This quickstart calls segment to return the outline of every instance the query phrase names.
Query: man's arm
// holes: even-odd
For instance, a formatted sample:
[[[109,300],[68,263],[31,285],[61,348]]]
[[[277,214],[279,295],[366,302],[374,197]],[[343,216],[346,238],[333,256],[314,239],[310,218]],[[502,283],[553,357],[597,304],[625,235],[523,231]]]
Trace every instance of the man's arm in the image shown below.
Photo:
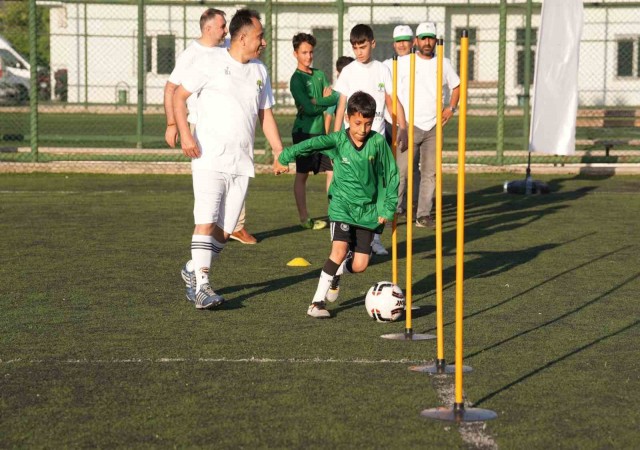
[[[344,120],[344,116],[346,104],[346,96],[343,94],[341,94],[337,105],[334,124],[334,131],[340,131]]]
[[[272,154],[274,159],[273,168],[275,174],[278,175],[289,171],[288,167],[279,164],[278,159],[282,151],[283,147],[275,119],[271,108],[266,109],[261,109],[258,111],[258,115],[264,134],[272,149]]]
[[[164,90],[164,105],[166,121],[167,124],[165,132],[165,140],[172,149],[176,147],[178,136],[178,131],[174,115],[173,98],[175,91],[178,85],[167,81]]]
[[[443,127],[447,123],[450,118],[454,115],[453,108],[456,108],[458,104],[460,93],[460,89],[458,85],[451,91],[450,100],[450,105],[444,108],[442,113],[443,121]]]
[[[184,155],[190,158],[198,158],[201,153],[195,140],[192,135],[187,119],[187,109],[186,100],[192,94],[182,86],[178,86],[174,93],[173,102],[173,112],[177,127],[180,134],[181,146]]]

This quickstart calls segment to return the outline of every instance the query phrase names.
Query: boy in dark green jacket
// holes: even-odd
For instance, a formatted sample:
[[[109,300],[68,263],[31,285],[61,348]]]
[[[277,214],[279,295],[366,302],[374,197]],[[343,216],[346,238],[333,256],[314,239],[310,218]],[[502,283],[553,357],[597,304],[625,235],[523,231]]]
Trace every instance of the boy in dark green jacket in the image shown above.
[[[295,102],[297,113],[292,130],[292,137],[294,145],[312,137],[325,134],[324,123],[324,113],[328,107],[336,105],[340,95],[332,90],[324,73],[320,70],[312,68],[314,48],[317,40],[312,35],[305,33],[297,33],[292,40],[294,52],[297,62],[297,68],[290,80],[290,90]],[[309,217],[306,201],[306,182],[310,173],[326,172],[327,176],[326,186],[327,190],[331,182],[332,168],[330,160],[325,156],[318,154],[311,156],[301,156],[296,159],[296,174],[294,184],[294,194],[302,228],[310,229],[320,229],[326,227],[326,222],[321,220],[314,220]]]
[[[332,245],[331,253],[324,265],[316,292],[306,314],[318,318],[327,318],[331,315],[326,309],[325,300],[334,301],[338,298],[339,278],[343,272],[356,273],[365,271],[368,265],[374,233],[382,231],[386,222],[393,220],[397,205],[399,180],[395,160],[384,136],[372,131],[371,126],[375,116],[376,104],[373,97],[363,92],[357,92],[350,97],[347,106],[349,128],[328,135],[315,137],[284,149],[274,163],[273,171],[277,175],[288,171],[288,165],[297,157],[320,153],[329,157],[333,163],[334,175],[328,194],[329,200],[329,216],[331,223]]]

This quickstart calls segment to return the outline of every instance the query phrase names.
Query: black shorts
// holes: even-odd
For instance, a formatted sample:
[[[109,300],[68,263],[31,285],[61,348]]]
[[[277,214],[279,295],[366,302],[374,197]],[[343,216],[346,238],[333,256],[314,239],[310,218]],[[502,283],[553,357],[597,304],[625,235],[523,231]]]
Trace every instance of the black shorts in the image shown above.
[[[371,254],[371,245],[375,232],[364,228],[338,221],[330,221],[331,241],[337,241],[348,242],[350,250],[358,253]]]
[[[296,158],[296,173],[307,173],[312,172],[315,174],[322,172],[332,171],[333,167],[330,158],[323,154],[316,153],[310,156]],[[310,134],[302,132],[293,132],[292,135],[293,144],[296,144],[316,136],[321,136],[321,134]]]

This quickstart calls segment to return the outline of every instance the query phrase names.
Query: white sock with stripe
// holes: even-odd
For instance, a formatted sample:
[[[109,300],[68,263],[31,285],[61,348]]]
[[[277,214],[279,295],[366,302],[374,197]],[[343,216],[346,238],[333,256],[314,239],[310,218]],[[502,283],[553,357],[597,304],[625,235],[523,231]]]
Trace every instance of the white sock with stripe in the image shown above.
[[[203,284],[209,283],[209,273],[212,262],[219,256],[225,245],[224,243],[220,243],[211,236],[203,235],[193,235],[192,237],[191,250],[193,265],[196,275],[197,284],[196,293]]]

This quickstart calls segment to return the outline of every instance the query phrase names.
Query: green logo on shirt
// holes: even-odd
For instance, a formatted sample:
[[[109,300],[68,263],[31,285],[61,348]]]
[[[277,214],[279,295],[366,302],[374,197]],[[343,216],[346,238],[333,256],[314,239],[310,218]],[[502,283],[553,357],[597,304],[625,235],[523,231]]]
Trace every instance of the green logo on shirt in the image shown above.
[[[257,92],[260,93],[264,87],[263,84],[262,80],[258,79],[256,83],[257,83]]]
[[[378,88],[379,92],[383,92],[385,89],[385,84],[381,82],[382,83],[378,83]]]

